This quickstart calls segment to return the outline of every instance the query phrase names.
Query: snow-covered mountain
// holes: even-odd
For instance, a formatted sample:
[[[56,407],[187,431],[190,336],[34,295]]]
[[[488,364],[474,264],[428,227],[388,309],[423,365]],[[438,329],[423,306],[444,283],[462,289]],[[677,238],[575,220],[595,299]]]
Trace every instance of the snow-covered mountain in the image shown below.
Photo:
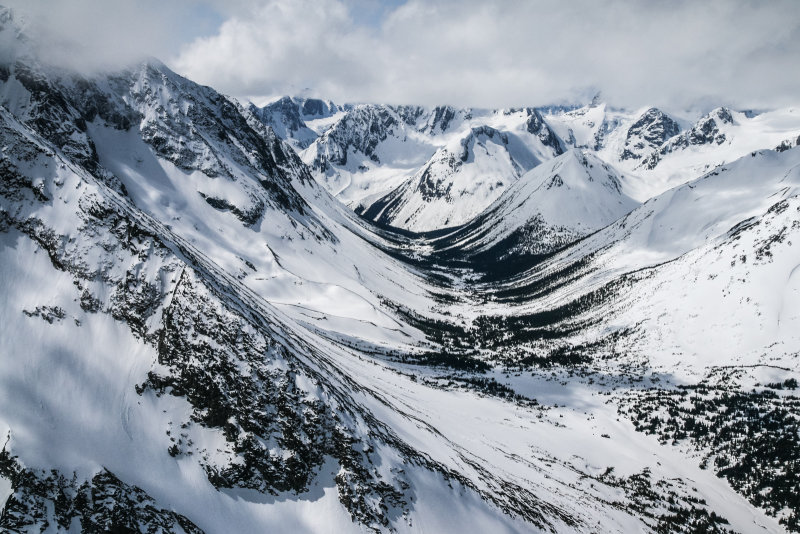
[[[607,150],[618,155],[619,160],[639,160],[661,146],[666,141],[680,132],[680,126],[675,120],[656,108],[649,108],[643,113],[627,128],[622,128],[618,130],[620,134],[624,132],[624,136],[618,135],[606,140],[605,146]]]
[[[719,165],[730,162],[756,150],[775,148],[783,142],[792,143],[800,134],[800,114],[793,108],[758,113],[733,111],[726,108],[718,108],[692,122],[677,119],[656,108],[648,108],[632,111],[611,108],[599,100],[589,105],[571,110],[556,109],[543,115],[551,129],[569,145],[595,151],[601,159],[625,172],[631,178],[625,181],[626,192],[641,202],[698,177]]]
[[[510,256],[547,254],[600,229],[619,219],[640,204],[623,193],[622,178],[615,169],[590,152],[579,149],[572,149],[557,158],[537,166],[520,178],[480,215],[458,230],[435,239],[446,250],[454,249],[472,254],[496,250],[495,254],[501,260]]]
[[[318,138],[301,156],[310,167],[319,183],[344,202],[350,204],[374,193],[392,189],[400,183],[430,156],[434,149],[425,137],[418,134],[413,124],[422,112],[421,108],[372,105],[358,105],[346,113]]]
[[[520,140],[486,126],[472,128],[467,136],[438,150],[417,174],[389,194],[370,204],[367,210],[360,208],[355,211],[377,222],[417,231],[427,231],[464,224],[480,213],[523,173],[541,163]]]
[[[800,136],[800,112],[793,108],[778,110],[757,114],[735,111],[725,108],[717,108],[699,119],[687,129],[672,136],[639,159],[621,163],[621,167],[640,178],[635,188],[631,188],[631,194],[642,200],[698,177],[719,165],[725,164],[758,150],[774,149],[784,142],[790,142]]]
[[[759,113],[716,109],[692,123],[684,118],[677,119],[654,107],[631,110],[612,108],[597,98],[590,104],[579,108],[544,107],[544,113],[532,108],[501,110],[456,109],[449,106],[435,107],[365,105],[341,107],[315,100],[325,118],[312,129],[298,126],[306,100],[287,97],[272,105],[289,109],[263,120],[297,149],[319,183],[356,212],[382,224],[419,232],[463,224],[483,210],[523,173],[542,161],[546,161],[573,147],[596,153],[603,160],[626,174],[625,192],[640,202],[696,178],[717,165],[732,161],[755,150],[793,146],[800,133],[800,117],[793,108]],[[501,144],[479,141],[477,145],[489,148],[478,150],[470,161],[460,159],[475,138],[473,132],[497,130]]]
[[[767,354],[775,365],[792,365],[797,343],[789,331],[794,315],[791,295],[796,292],[793,272],[799,258],[791,249],[792,234],[800,228],[791,212],[800,192],[800,151],[795,149],[784,151],[760,151],[720,167],[696,180],[655,197],[599,231],[570,245],[524,275],[538,277],[571,264],[583,264],[571,282],[552,295],[563,292],[562,298],[573,300],[583,294],[628,276],[625,289],[610,316],[619,328],[634,327],[640,332],[625,354],[646,357],[649,363],[673,374],[690,374],[702,368],[753,358],[745,363],[754,364]],[[532,301],[520,304],[524,308],[543,304]]]
[[[550,130],[539,113],[531,108],[499,111],[460,109],[445,106],[433,107],[361,105],[354,107],[301,154],[319,182],[338,198],[355,209],[365,211],[376,203],[385,204],[391,192],[396,202],[408,206],[395,227],[424,229],[439,224],[458,224],[487,206],[514,178],[535,164],[563,152],[563,143]],[[421,195],[418,190],[420,182],[437,183],[437,206],[428,206],[431,195]],[[472,178],[487,171],[508,176],[499,182],[474,184]],[[445,199],[447,188],[460,199],[456,201]],[[433,214],[446,203],[448,213]],[[493,139],[488,135],[492,130],[498,133]],[[395,219],[386,214],[382,222]],[[412,216],[412,211],[430,213]]]
[[[266,126],[271,127],[277,136],[286,141],[298,151],[306,148],[325,130],[340,117],[344,114],[344,108],[329,101],[319,99],[292,97],[286,96],[258,108],[252,103],[248,106],[251,113]]]
[[[604,111],[600,150],[580,142],[577,113],[570,143],[559,134],[556,120],[533,109],[494,111],[367,105],[340,107],[318,100],[283,99],[266,108],[244,107],[152,60],[112,73],[83,75],[40,62],[10,10],[0,8],[0,42],[11,43],[0,67],[0,528],[10,532],[703,532],[800,531],[796,461],[800,448],[797,388],[800,312],[797,308],[800,154],[789,113],[762,140],[781,150],[757,150],[640,204],[628,192],[692,147],[673,146],[653,168],[635,175],[647,152],[671,144],[672,120],[657,111]],[[383,197],[398,185],[397,207],[418,205],[408,227],[424,223],[437,231],[422,235],[373,225],[340,201]],[[643,154],[616,164],[603,158],[616,136],[615,154]],[[492,173],[504,186],[489,189],[474,185]],[[413,188],[427,171],[429,203]],[[728,140],[738,135],[727,123],[718,127]],[[316,136],[304,150],[298,139]],[[462,227],[443,228],[460,216]]]
[[[713,470],[751,501],[770,510],[787,530],[797,531],[799,514],[792,502],[797,486],[791,458],[799,449],[795,438],[800,404],[795,392],[798,373],[798,267],[800,258],[793,247],[800,225],[800,149],[760,151],[720,167],[698,179],[653,198],[610,225],[533,264],[517,262],[502,277],[488,275],[478,291],[484,300],[463,345],[499,357],[512,367],[553,361],[597,369],[592,379],[614,385],[616,378],[646,367],[654,374],[646,392],[608,393],[638,429],[691,456],[701,467]],[[525,379],[511,378],[518,391],[530,391]]]

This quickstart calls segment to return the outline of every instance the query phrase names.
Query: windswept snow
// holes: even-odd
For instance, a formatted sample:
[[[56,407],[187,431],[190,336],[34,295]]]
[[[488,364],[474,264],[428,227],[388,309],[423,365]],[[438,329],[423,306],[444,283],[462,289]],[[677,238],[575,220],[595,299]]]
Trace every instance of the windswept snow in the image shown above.
[[[720,107],[691,125],[653,108],[617,111],[598,101],[584,108],[487,110],[343,104],[288,96],[261,107],[240,105],[152,60],[115,73],[85,76],[38,63],[8,10],[0,9],[0,35],[22,42],[19,54],[0,66],[0,531],[295,532],[797,532],[800,527],[793,454],[799,450],[797,381],[800,377],[800,152],[795,109],[746,114]]]

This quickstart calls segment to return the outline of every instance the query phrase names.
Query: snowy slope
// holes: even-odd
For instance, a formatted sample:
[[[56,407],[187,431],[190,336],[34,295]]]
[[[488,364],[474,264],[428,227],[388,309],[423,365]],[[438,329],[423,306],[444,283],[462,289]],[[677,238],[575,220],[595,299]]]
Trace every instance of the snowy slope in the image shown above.
[[[601,147],[604,132],[612,128],[614,121],[609,119],[606,104],[595,100],[590,104],[577,109],[545,115],[545,119],[551,126],[553,130],[567,145],[579,148],[586,148],[595,150]]]
[[[602,145],[597,152],[602,158],[620,165],[627,169],[631,168],[644,157],[649,155],[666,141],[679,133],[681,129],[678,122],[657,108],[650,108],[624,117],[617,117],[617,127],[610,131],[604,136]]]
[[[586,149],[567,150],[539,114],[528,109],[493,112],[359,106],[337,119],[326,108],[304,100],[299,117],[313,131],[314,119],[367,121],[369,136],[357,127],[325,130],[311,146],[337,181],[348,164],[413,169],[403,154],[425,166],[441,148],[468,146],[476,169],[542,161],[520,177],[470,223],[436,237],[403,235],[369,225],[321,187],[295,150],[247,109],[174,73],[154,59],[116,73],[87,77],[38,63],[7,10],[0,9],[0,37],[11,35],[21,51],[0,67],[0,429],[0,531],[286,532],[617,532],[796,531],[792,497],[799,489],[788,460],[798,448],[797,401],[790,382],[797,374],[796,250],[799,149],[757,152],[639,206],[625,194],[628,179]],[[631,143],[659,136],[656,116]],[[373,172],[354,167],[354,183]],[[732,365],[734,378],[713,374]],[[470,173],[448,175],[454,185]],[[432,150],[422,158],[413,143]]]
[[[494,531],[562,529],[589,524],[599,509],[617,531],[642,521],[590,494],[588,481],[576,485],[573,469],[563,466],[543,497],[536,481],[547,481],[533,465],[520,475],[514,461],[486,458],[494,448],[467,449],[482,432],[480,422],[452,431],[425,407],[454,397],[472,406],[504,410],[504,404],[469,393],[455,396],[400,374],[352,346],[400,348],[415,339],[415,330],[381,306],[361,309],[355,304],[394,294],[408,304],[427,283],[364,239],[370,234],[311,182],[289,148],[228,101],[171,73],[160,64],[150,62],[107,78],[81,79],[34,65],[13,64],[5,81],[23,87],[8,107],[27,111],[16,115],[2,108],[2,146],[6,147],[2,187],[3,326],[16,334],[3,337],[2,419],[4,438],[0,478],[12,482],[1,519],[3,527],[75,529],[156,529],[198,532],[282,530],[397,531],[483,528]],[[441,517],[440,509],[458,506],[462,520]],[[56,145],[67,128],[77,145]],[[104,105],[86,108],[86,90]],[[338,283],[360,281],[352,293]],[[130,499],[146,505],[127,508]]]
[[[601,383],[640,433],[656,434],[662,445],[670,445],[684,454],[687,462],[715,472],[752,503],[768,509],[783,525],[766,529],[798,531],[800,515],[791,498],[798,489],[790,458],[798,454],[797,425],[800,403],[795,390],[799,376],[800,320],[796,309],[798,257],[795,245],[800,229],[800,148],[780,151],[760,151],[720,167],[697,180],[659,195],[619,220],[533,265],[505,260],[504,276],[485,276],[474,297],[482,304],[469,316],[473,326],[448,342],[503,361],[518,372],[534,365],[587,373],[589,384]],[[584,410],[595,401],[568,391],[559,393],[568,405],[573,401]],[[504,377],[514,391],[532,391],[527,379]],[[643,393],[618,385],[627,377],[645,381]],[[558,385],[572,389],[575,380],[562,375]]]
[[[473,143],[472,130],[484,127],[496,130],[511,144],[508,150],[501,148],[496,156],[481,150],[487,157],[479,157],[476,166],[473,160],[465,161],[464,172],[454,185],[464,193],[452,214],[462,219],[467,216],[456,213],[475,213],[478,206],[486,206],[487,189],[469,180],[493,165],[495,174],[504,173],[503,186],[494,188],[498,192],[514,180],[516,167],[507,160],[516,158],[518,167],[549,159],[563,151],[563,143],[552,133],[539,113],[531,108],[506,110],[484,110],[456,109],[446,106],[432,108],[361,105],[351,110],[302,153],[303,160],[310,165],[317,180],[339,199],[354,208],[365,210],[398,187],[405,188],[406,194],[395,193],[416,204],[420,200],[408,189],[431,166],[448,167],[449,154],[456,153],[460,156],[463,150],[459,145]],[[436,174],[450,174],[445,169]],[[447,217],[437,217],[442,223]],[[399,227],[411,227],[398,222]]]
[[[251,104],[247,107],[253,115],[266,126],[271,127],[277,136],[286,141],[294,148],[299,151],[306,148],[325,130],[345,113],[343,108],[331,102],[319,99],[292,97],[286,96],[260,107]]]
[[[442,247],[471,253],[484,252],[499,246],[498,255],[545,254],[564,246],[615,221],[637,207],[638,203],[622,193],[621,176],[611,167],[586,150],[573,149],[552,160],[536,167],[524,175],[480,215],[460,230],[436,239]]]
[[[697,180],[659,195],[614,223],[571,246],[532,270],[527,281],[515,281],[523,286],[570,265],[578,266],[568,284],[544,300],[522,303],[522,308],[546,308],[577,299],[611,283],[628,288],[606,306],[592,307],[588,312],[602,318],[598,327],[601,331],[636,329],[627,351],[630,356],[644,357],[650,366],[680,376],[696,376],[709,367],[737,362],[747,365],[769,362],[796,368],[796,351],[800,343],[795,313],[791,305],[798,257],[790,244],[798,226],[794,209],[800,189],[800,149],[782,151],[761,151],[720,167]]]
[[[411,501],[404,475],[391,475],[405,463],[411,448],[395,440],[381,456],[382,474],[365,467],[382,438],[358,446],[362,427],[376,437],[385,429],[357,399],[336,396],[358,394],[360,387],[329,366],[331,354],[347,355],[324,341],[326,329],[360,332],[353,320],[381,332],[380,343],[406,343],[415,332],[369,304],[378,300],[368,289],[374,271],[390,277],[393,261],[353,235],[349,240],[366,249],[361,271],[336,253],[340,242],[299,195],[320,194],[294,153],[221,97],[151,62],[111,77],[87,80],[34,65],[11,64],[5,82],[18,89],[3,104],[23,112],[15,116],[3,108],[3,267],[4,325],[20,335],[3,336],[3,480],[12,480],[13,500],[4,508],[3,525],[56,525],[85,529],[96,508],[69,511],[54,503],[60,486],[76,472],[74,491],[81,492],[86,479],[104,490],[120,476],[126,493],[145,492],[192,515],[194,522],[157,511],[149,518],[130,510],[124,517],[108,517],[112,529],[160,524],[169,531],[198,527],[210,531],[301,528],[313,531],[322,524],[303,520],[312,508],[338,530],[353,530],[360,524],[379,528],[407,515]],[[405,468],[430,472],[431,494],[445,491],[444,470],[420,455]],[[423,285],[404,269],[383,294]],[[465,490],[490,523],[507,521],[485,507],[465,478]],[[329,317],[314,317],[315,304],[331,314],[332,327],[303,326]],[[53,479],[42,477],[39,491],[25,481],[37,479],[38,468],[56,469]],[[79,147],[60,144],[63,129],[87,150],[73,158]],[[261,508],[254,503],[288,496],[288,505]],[[87,89],[104,105],[99,109],[85,107]],[[356,294],[336,282],[360,280]],[[281,241],[307,241],[305,247],[281,245]],[[278,310],[285,303],[300,323]],[[395,483],[372,486],[379,478],[395,478]],[[54,326],[28,342],[43,325]],[[298,275],[286,269],[297,265],[305,269]],[[316,251],[319,264],[307,260]],[[22,396],[18,403],[5,395]]]
[[[484,209],[522,174],[540,163],[534,154],[516,137],[511,137],[492,128],[484,126],[472,129],[466,137],[438,150],[427,164],[409,180],[386,196],[370,204],[368,210],[360,210],[364,216],[377,222],[414,231],[427,231],[460,225],[470,220]]]
[[[716,166],[733,161],[754,151],[775,148],[785,141],[795,141],[800,134],[800,113],[793,108],[770,111],[754,115],[725,108],[717,108],[701,118],[688,129],[675,135],[643,157],[633,165],[623,163],[621,167],[640,177],[630,183],[629,194],[640,200],[645,200],[668,189],[698,177]]]

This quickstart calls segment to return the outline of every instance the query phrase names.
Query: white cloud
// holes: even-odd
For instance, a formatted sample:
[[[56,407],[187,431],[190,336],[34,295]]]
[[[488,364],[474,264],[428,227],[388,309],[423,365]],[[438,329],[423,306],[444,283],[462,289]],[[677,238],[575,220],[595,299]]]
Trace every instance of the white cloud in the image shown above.
[[[612,102],[630,106],[653,104],[675,108],[711,101],[743,107],[767,107],[796,103],[800,87],[797,67],[800,63],[800,3],[793,0],[762,2],[745,0],[689,1],[520,1],[488,2],[480,0],[438,1],[411,0],[390,12],[377,27],[358,25],[349,6],[338,0],[278,0],[254,5],[230,17],[215,35],[190,42],[172,62],[180,72],[234,95],[258,95],[292,93],[309,87],[315,94],[341,100],[422,103],[449,103],[492,107],[551,102],[588,96],[598,89]]]
[[[5,5],[12,8],[18,23],[22,23],[26,34],[31,37],[39,55],[47,62],[83,71],[120,68],[148,56],[171,57],[182,44],[204,32],[209,33],[217,30],[221,20],[211,3],[188,0],[78,0],[0,0]]]
[[[610,102],[631,107],[650,104],[676,110],[701,104],[725,104],[745,109],[797,104],[800,93],[800,46],[800,3],[796,0],[673,0],[571,0],[459,0],[191,0],[5,0],[30,14],[33,30],[50,60],[79,68],[110,68],[153,54],[182,74],[234,96],[268,96],[304,92],[343,101],[370,101],[429,104],[446,103],[487,107],[533,105],[588,98],[599,89]]]

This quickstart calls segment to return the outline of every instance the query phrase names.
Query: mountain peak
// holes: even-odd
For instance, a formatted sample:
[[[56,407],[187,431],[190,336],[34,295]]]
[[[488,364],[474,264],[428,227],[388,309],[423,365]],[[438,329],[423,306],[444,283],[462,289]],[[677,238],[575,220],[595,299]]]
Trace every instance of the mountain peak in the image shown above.
[[[622,160],[640,159],[650,152],[658,148],[666,141],[679,133],[680,127],[676,121],[657,108],[651,107],[644,112],[630,127],[626,133],[625,144],[620,156]]]
[[[732,113],[730,109],[726,107],[718,107],[708,114],[707,116],[717,118],[725,124],[734,124],[734,119]]]

